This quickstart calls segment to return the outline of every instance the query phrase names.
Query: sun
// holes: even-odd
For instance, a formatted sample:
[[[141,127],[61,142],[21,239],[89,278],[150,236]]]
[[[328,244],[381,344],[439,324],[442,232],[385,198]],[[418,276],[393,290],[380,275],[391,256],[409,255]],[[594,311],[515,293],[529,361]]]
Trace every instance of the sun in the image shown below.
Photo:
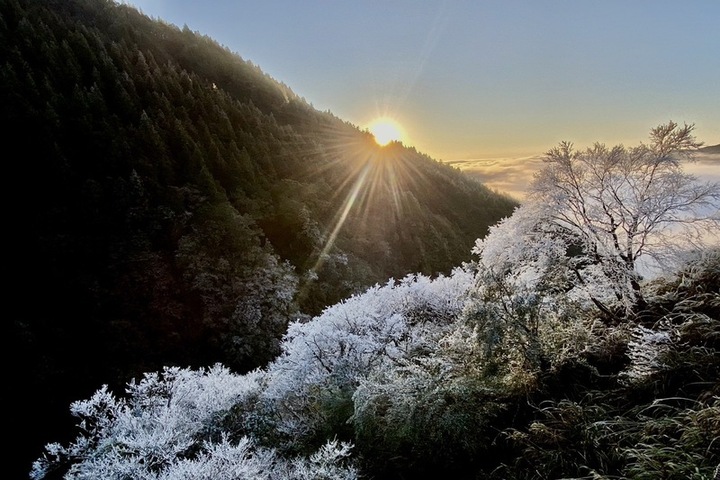
[[[378,145],[384,146],[394,141],[402,141],[404,137],[402,129],[398,123],[391,119],[386,117],[382,117],[375,120],[370,124],[369,129]]]

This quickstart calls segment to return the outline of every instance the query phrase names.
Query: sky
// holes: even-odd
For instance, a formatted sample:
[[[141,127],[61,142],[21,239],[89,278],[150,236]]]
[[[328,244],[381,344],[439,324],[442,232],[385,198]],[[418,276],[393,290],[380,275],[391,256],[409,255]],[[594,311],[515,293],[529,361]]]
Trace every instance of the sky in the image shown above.
[[[211,37],[289,87],[319,110],[326,110],[363,129],[379,116],[392,117],[406,133],[403,142],[434,158],[468,169],[470,165],[511,168],[519,171],[537,164],[537,157],[565,139],[582,148],[597,142],[630,146],[647,141],[650,128],[671,121],[694,124],[696,137],[707,145],[720,144],[720,0],[524,0],[124,0],[146,14]]]

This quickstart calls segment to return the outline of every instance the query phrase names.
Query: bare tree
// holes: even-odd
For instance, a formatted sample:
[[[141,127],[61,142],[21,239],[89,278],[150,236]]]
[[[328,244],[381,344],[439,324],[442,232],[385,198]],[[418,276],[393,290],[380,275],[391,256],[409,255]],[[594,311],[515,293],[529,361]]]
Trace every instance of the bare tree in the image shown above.
[[[695,125],[680,126],[672,122],[651,129],[649,143],[630,148],[620,145],[610,148],[598,143],[583,151],[575,150],[571,143],[563,142],[546,153],[544,167],[537,173],[530,190],[529,200],[543,206],[555,230],[568,237],[568,243],[579,242],[583,252],[577,260],[597,264],[610,282],[616,296],[625,306],[627,311],[641,310],[645,303],[641,289],[639,266],[643,258],[652,258],[664,264],[668,253],[680,244],[697,244],[709,232],[719,232],[720,183],[699,182],[697,178],[683,171],[683,163],[693,160],[693,154],[701,145],[692,134]],[[578,280],[583,281],[580,269],[576,269]]]

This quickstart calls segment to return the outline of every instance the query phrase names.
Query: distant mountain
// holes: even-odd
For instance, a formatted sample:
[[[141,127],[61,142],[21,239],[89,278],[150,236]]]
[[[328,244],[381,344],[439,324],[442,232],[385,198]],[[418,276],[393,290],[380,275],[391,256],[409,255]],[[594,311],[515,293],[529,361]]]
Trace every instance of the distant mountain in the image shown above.
[[[711,146],[706,146],[699,149],[700,153],[715,154],[720,154],[720,144],[715,145]]]
[[[517,205],[512,199],[497,194],[453,168],[398,143],[380,149],[369,134],[327,112],[319,112],[289,88],[204,35],[148,18],[130,6],[106,0],[0,0],[0,127],[4,138],[6,190],[9,196],[6,220],[7,277],[5,337],[15,349],[10,382],[16,392],[12,415],[18,422],[11,433],[16,448],[37,451],[48,439],[56,439],[70,401],[83,397],[103,383],[120,385],[141,373],[169,365],[199,366],[221,361],[238,372],[253,369],[274,357],[288,322],[311,315],[370,285],[413,272],[444,274],[468,258],[474,240]],[[27,460],[27,450],[12,458]]]

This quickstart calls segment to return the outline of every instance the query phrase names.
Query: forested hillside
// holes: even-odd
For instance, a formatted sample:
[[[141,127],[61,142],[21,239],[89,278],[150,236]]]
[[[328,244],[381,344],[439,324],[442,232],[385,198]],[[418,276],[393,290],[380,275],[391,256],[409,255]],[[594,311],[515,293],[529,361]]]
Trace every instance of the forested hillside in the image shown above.
[[[489,225],[510,214],[516,202],[491,191],[457,171],[398,143],[378,148],[370,135],[326,112],[319,112],[285,85],[204,35],[148,18],[129,6],[103,0],[0,0],[0,127],[5,145],[7,313],[3,338],[12,346],[13,431],[21,460],[59,432],[68,402],[87,395],[100,384],[121,385],[135,375],[167,365],[202,366],[218,361],[241,373],[264,364],[279,354],[279,341],[289,321],[320,313],[324,308],[375,283],[414,272],[430,275],[448,271],[465,260],[475,239],[486,234]]]

